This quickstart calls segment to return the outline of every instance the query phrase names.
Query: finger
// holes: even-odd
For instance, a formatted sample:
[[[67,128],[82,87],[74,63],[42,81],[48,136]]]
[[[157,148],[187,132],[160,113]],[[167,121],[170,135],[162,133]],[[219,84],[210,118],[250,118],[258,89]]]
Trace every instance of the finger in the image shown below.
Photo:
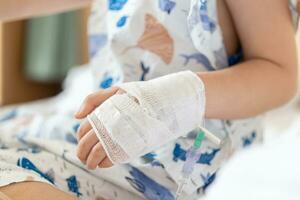
[[[113,164],[109,158],[107,157],[105,157],[101,162],[101,163],[97,165],[101,168],[108,168],[113,166]]]
[[[77,149],[77,157],[84,163],[86,163],[86,160],[90,152],[94,146],[94,145],[98,143],[99,140],[98,139],[96,135],[93,130],[90,130],[85,136],[84,135],[80,141],[79,141]]]
[[[126,93],[126,91],[120,88],[116,91],[115,95],[116,94],[122,94]]]
[[[78,112],[75,113],[75,116],[77,119],[81,119],[85,117],[89,114],[97,107],[107,99],[113,95],[118,91],[118,88],[116,87],[111,87],[111,88],[94,93],[87,96],[80,108]]]
[[[76,136],[79,143],[80,139],[92,129],[92,127],[89,122],[90,121],[85,120],[80,126],[78,130]]]
[[[93,148],[88,156],[86,164],[88,169],[92,170],[97,168],[98,164],[106,157],[106,154],[100,142],[98,142]]]

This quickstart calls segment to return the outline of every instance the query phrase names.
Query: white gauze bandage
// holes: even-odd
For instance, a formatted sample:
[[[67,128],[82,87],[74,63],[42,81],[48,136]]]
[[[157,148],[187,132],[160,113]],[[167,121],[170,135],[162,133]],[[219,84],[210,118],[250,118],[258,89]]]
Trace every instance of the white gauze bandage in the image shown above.
[[[190,71],[186,71],[168,75],[144,82],[132,82],[121,84],[119,87],[126,93],[113,95],[97,108],[87,117],[101,142],[108,156],[113,163],[124,163],[152,151],[165,144],[193,130],[202,123],[204,115],[205,105],[205,91],[204,85],[200,78],[194,73]]]

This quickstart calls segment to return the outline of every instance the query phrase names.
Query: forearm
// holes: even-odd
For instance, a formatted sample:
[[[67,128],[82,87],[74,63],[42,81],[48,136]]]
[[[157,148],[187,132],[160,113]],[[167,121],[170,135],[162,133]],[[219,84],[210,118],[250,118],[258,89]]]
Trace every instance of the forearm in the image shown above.
[[[283,68],[269,61],[261,59],[254,59],[242,63],[236,66],[219,71],[200,73],[197,74],[204,82],[206,90],[206,117],[209,118],[232,119],[252,117],[281,105],[288,101],[295,93],[297,85],[297,75],[296,70],[289,70],[289,68]]]
[[[87,6],[90,4],[91,0],[35,0],[1,0],[0,3],[0,21],[5,21],[12,20],[41,15],[49,14],[57,12],[61,12],[63,11],[77,9],[82,7]]]

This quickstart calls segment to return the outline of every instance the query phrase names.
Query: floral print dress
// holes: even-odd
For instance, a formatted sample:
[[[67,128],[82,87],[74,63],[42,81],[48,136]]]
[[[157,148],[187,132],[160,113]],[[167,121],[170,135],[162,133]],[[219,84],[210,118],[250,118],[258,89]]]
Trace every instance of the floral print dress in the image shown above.
[[[176,140],[125,165],[118,165],[108,169],[87,170],[76,158],[76,133],[80,122],[74,119],[72,113],[77,107],[65,108],[57,106],[70,97],[66,94],[59,98],[53,99],[39,106],[31,105],[24,105],[2,110],[0,118],[0,186],[23,181],[39,181],[51,184],[82,199],[99,199],[103,197],[107,199],[128,199],[170,200],[175,199],[175,193],[181,178],[181,171],[186,158],[187,149],[193,144],[196,134],[192,132]],[[211,71],[223,69],[242,61],[242,50],[231,56],[226,54],[221,29],[218,22],[217,7],[217,0],[94,0],[89,21],[89,36],[91,61],[81,76],[85,79],[92,79],[89,87],[92,91],[103,89],[129,81],[144,81],[167,74],[184,70],[199,71]],[[198,199],[217,176],[217,172],[223,162],[232,152],[260,141],[262,137],[261,117],[241,120],[221,120],[217,119],[205,120],[205,127],[222,139],[226,139],[227,143],[221,147],[215,145],[209,141],[203,141],[202,154],[199,159],[189,181],[183,191],[183,199]],[[294,24],[297,25],[297,1],[290,0],[290,7]],[[79,88],[82,83],[76,83],[68,89],[75,93],[83,93]]]

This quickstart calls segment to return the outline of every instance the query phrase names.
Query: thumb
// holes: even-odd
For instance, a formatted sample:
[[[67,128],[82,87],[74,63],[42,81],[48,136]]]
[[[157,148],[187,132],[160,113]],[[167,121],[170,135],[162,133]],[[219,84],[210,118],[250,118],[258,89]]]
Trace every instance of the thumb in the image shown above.
[[[116,87],[111,87],[111,88],[99,91],[94,93],[87,96],[77,112],[75,114],[75,118],[80,119],[84,118],[89,114],[96,108],[100,105],[106,100],[110,97],[114,95],[118,90],[118,88]]]

